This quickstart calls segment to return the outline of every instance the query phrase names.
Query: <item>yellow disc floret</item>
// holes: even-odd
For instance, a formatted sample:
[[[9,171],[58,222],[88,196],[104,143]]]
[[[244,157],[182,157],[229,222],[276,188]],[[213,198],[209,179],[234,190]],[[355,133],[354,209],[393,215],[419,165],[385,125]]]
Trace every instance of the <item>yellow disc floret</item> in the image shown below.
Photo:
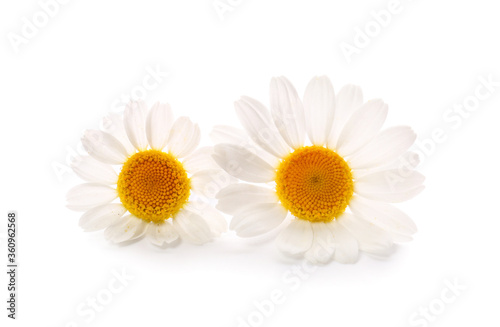
[[[146,221],[151,221],[157,223],[174,216],[183,206],[188,200],[190,193],[190,181],[185,170],[180,162],[171,154],[155,150],[147,150],[135,154],[126,161],[119,175],[117,186],[117,190],[121,201],[125,208],[133,215]]]
[[[315,222],[332,220],[344,212],[353,194],[353,180],[351,169],[341,156],[332,150],[319,146],[306,146],[296,150],[281,161],[276,173],[276,191],[282,205],[296,217]]]

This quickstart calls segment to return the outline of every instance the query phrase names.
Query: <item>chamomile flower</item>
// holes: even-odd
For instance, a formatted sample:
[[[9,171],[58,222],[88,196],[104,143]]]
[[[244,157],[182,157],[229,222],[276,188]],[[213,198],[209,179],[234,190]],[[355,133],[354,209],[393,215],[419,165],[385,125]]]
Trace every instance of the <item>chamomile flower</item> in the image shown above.
[[[226,171],[243,182],[227,186],[218,193],[218,209],[233,216],[229,227],[242,237],[250,237],[266,233],[287,221],[288,225],[282,229],[276,240],[279,249],[292,256],[303,256],[312,263],[326,263],[333,259],[347,264],[357,261],[359,251],[375,254],[387,254],[394,242],[408,241],[416,231],[416,226],[408,216],[391,204],[411,199],[422,190],[424,177],[413,169],[416,165],[414,154],[408,150],[417,137],[409,127],[401,126],[381,130],[389,109],[384,102],[377,99],[364,102],[360,88],[352,85],[344,86],[336,96],[332,84],[327,77],[313,78],[307,87],[303,99],[299,98],[295,89],[285,77],[272,78],[270,89],[270,112],[263,104],[249,97],[243,97],[235,103],[236,112],[245,132],[232,127],[217,126],[212,133],[215,161]]]
[[[95,231],[103,229],[106,238],[116,243],[135,239],[145,235],[152,243],[160,246],[175,241],[180,237],[192,243],[201,244],[212,240],[226,230],[226,220],[217,210],[202,202],[194,200],[196,195],[203,197],[208,195],[205,188],[208,177],[224,173],[211,158],[212,148],[207,147],[196,149],[200,141],[200,131],[198,126],[185,117],[178,117],[175,122],[170,105],[157,103],[149,111],[144,102],[130,102],[123,115],[112,114],[104,119],[102,128],[107,131],[95,130],[87,130],[82,139],[83,146],[89,155],[77,157],[72,163],[72,168],[77,175],[87,182],[71,189],[67,195],[67,206],[71,209],[84,212],[78,224],[86,231]]]

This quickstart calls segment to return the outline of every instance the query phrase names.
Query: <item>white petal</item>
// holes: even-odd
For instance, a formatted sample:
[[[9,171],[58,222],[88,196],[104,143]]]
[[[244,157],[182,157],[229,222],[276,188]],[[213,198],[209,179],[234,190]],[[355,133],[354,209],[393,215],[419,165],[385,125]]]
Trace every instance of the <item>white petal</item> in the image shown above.
[[[185,117],[179,117],[174,123],[171,130],[169,138],[168,143],[169,152],[171,152],[177,157],[182,158],[187,156],[195,150],[199,143],[201,135],[200,130],[198,125],[193,123],[189,118]]]
[[[213,147],[209,146],[205,146],[207,147],[202,147],[197,149],[192,153],[184,159],[182,163],[184,168],[190,173],[194,173],[198,172],[202,170],[216,169],[220,169],[216,162],[212,158],[213,151]]]
[[[228,225],[226,220],[222,214],[210,205],[208,203],[200,201],[194,202],[189,202],[187,209],[203,217],[208,224],[212,232],[212,237],[219,237],[223,233],[227,232]]]
[[[329,79],[325,76],[313,78],[309,83],[305,91],[303,104],[305,115],[307,122],[307,132],[312,143],[316,145],[322,145],[326,144],[327,138],[330,132],[334,116],[335,106],[335,96],[334,89]]]
[[[91,182],[96,182],[106,184],[117,184],[118,176],[114,169],[109,165],[101,162],[95,159],[90,156],[75,156],[70,165],[76,175],[85,180]]]
[[[341,263],[353,263],[357,261],[359,253],[359,249],[358,242],[354,236],[346,229],[340,224],[336,221],[331,222],[327,224],[333,233],[335,246],[334,260]]]
[[[422,185],[407,191],[403,192],[376,193],[357,193],[369,199],[375,200],[392,203],[398,203],[406,201],[413,198],[424,190],[426,188]]]
[[[235,102],[235,107],[237,115],[241,123],[253,141],[266,151],[275,156],[280,158],[285,156],[291,151],[280,135],[272,122],[271,114],[261,103],[254,99],[245,96]]]
[[[405,176],[417,168],[420,163],[420,158],[418,153],[411,151],[407,151],[404,153],[395,160],[386,164],[380,166],[363,169],[352,169],[353,178],[356,179],[366,175],[372,174],[377,172],[395,169],[398,170],[400,175]]]
[[[393,169],[397,169],[401,171],[410,171],[417,168],[420,164],[421,160],[418,153],[411,151],[407,151],[393,162],[389,163],[388,165],[377,167],[382,169],[385,170]]]
[[[131,101],[127,106],[124,113],[124,124],[125,130],[130,141],[134,146],[137,150],[141,151],[146,150],[148,145],[145,128],[145,117],[147,109],[146,104],[142,101]]]
[[[182,239],[194,244],[203,244],[212,240],[213,234],[208,223],[199,215],[189,210],[183,209],[173,218],[173,225],[175,229]]]
[[[98,130],[86,130],[82,139],[83,148],[94,158],[102,162],[110,164],[123,164],[127,159],[128,154],[123,146],[116,138],[109,134]]]
[[[171,243],[178,239],[179,235],[178,235],[169,219],[167,221],[158,224],[154,223],[149,224],[147,231],[146,236],[154,245],[161,246],[165,243]]]
[[[135,231],[135,233],[131,239],[135,239],[139,238],[143,236],[148,232],[148,228],[150,224],[150,223],[145,221],[141,219],[139,219],[139,223],[136,228]]]
[[[124,215],[127,210],[120,204],[116,203],[112,203],[93,208],[89,210],[82,215],[79,221],[79,226],[88,232],[100,230],[109,226],[114,223]]]
[[[219,144],[214,147],[214,153],[213,157],[217,164],[229,174],[245,181],[258,183],[261,182],[268,182],[273,180],[275,175],[275,170],[266,162],[243,147],[229,144]]]
[[[238,128],[232,126],[220,125],[216,125],[210,134],[210,138],[214,144],[223,143],[227,143],[234,144],[246,147],[250,142],[250,140],[246,132]]]
[[[365,252],[375,254],[387,254],[393,245],[393,242],[390,234],[381,228],[371,223],[366,222],[365,220],[349,213],[344,213],[343,215],[335,220],[350,232],[357,240],[359,245],[359,249]]]
[[[67,207],[72,210],[79,211],[84,211],[103,204],[109,203],[118,197],[116,189],[109,187],[109,186],[97,183],[85,183],[76,186],[70,189],[66,195],[67,203]]]
[[[389,128],[383,131],[373,138],[369,143],[364,146],[351,157],[349,159],[349,164],[352,169],[363,169],[376,167],[393,162],[405,153],[414,142],[416,138],[416,135],[410,127],[402,126]]]
[[[209,207],[208,206],[205,210],[205,218],[207,221],[214,237],[218,237],[223,233],[227,232],[228,228],[228,225],[226,220],[222,214],[213,208]]]
[[[117,243],[128,241],[139,237],[144,234],[145,226],[143,220],[132,215],[128,215],[118,220],[115,224],[114,224],[106,228],[104,232],[104,235],[107,240]]]
[[[267,203],[263,204],[257,204],[238,214],[233,217],[230,223],[230,229],[235,230],[237,235],[241,237],[251,237],[266,233],[281,224],[286,217],[288,212],[281,205],[272,203]]]
[[[399,235],[406,236],[408,240],[417,230],[415,223],[402,211],[389,204],[373,201],[356,196],[350,200],[349,207],[353,213],[369,222],[378,226],[391,233],[396,241]]]
[[[400,175],[405,176],[415,169],[420,163],[420,159],[418,153],[410,151],[407,152],[398,157],[396,160],[380,166],[363,169],[353,169],[352,172],[355,179],[359,178],[363,176],[377,172],[395,169],[398,170]]]
[[[146,126],[146,133],[148,142],[152,149],[161,150],[167,145],[168,138],[170,133],[170,129],[173,124],[174,120],[173,113],[169,104],[156,103],[151,109],[147,115]]]
[[[424,183],[425,177],[420,173],[416,171],[412,171],[404,175],[401,175],[400,170],[392,170],[382,171],[362,176],[355,181],[355,191],[361,195],[375,193],[394,193],[405,192],[420,186]]]
[[[222,190],[215,196],[219,200],[216,208],[225,213],[233,215],[237,214],[255,204],[266,203],[279,203],[275,192],[271,189],[254,185],[243,183],[229,185]]]
[[[203,170],[196,173],[192,175],[191,180],[192,191],[200,195],[210,198],[214,198],[219,191],[224,187],[237,180],[224,171],[219,168],[217,169]]]
[[[225,143],[237,145],[245,148],[249,151],[255,154],[262,159],[272,165],[278,164],[279,159],[273,155],[266,151],[261,148],[252,141],[246,132],[238,128],[230,126],[220,125],[216,125],[213,129],[210,135],[211,139],[214,144]]]
[[[371,100],[367,102],[355,111],[345,125],[339,137],[337,145],[337,151],[343,156],[348,156],[370,141],[380,130],[387,116],[388,108],[386,104],[381,100],[377,99],[378,100]]]
[[[338,139],[343,128],[345,124],[348,120],[354,111],[360,107],[363,103],[363,98],[362,91],[360,87],[355,85],[345,85],[338,93],[336,97],[335,115],[333,121],[332,126],[329,137],[328,142],[329,147],[336,150]]]
[[[279,77],[271,79],[270,90],[271,113],[276,127],[283,138],[289,146],[295,149],[303,145],[305,137],[305,117],[302,102],[295,89],[291,83],[284,77]]]
[[[404,201],[418,194],[422,189],[423,191],[422,185],[425,179],[423,175],[416,171],[412,171],[402,176],[399,170],[387,170],[365,175],[357,179],[354,185],[354,192],[360,195],[372,199],[393,202],[399,202]],[[418,189],[418,192],[411,192]]]
[[[123,114],[114,113],[110,113],[102,119],[101,124],[101,130],[115,137],[123,146],[126,149],[127,155],[133,155],[136,151],[135,147],[131,144],[129,140],[124,127],[123,118]]]
[[[332,231],[330,229],[326,223],[322,222],[316,222],[311,224],[313,232],[313,239],[312,244],[310,248],[305,254],[305,258],[310,262],[316,264],[320,263],[323,264],[327,263],[332,260],[335,250],[335,243]]]
[[[311,226],[311,222],[306,220],[296,218],[292,220],[288,226],[281,231],[276,240],[277,247],[283,252],[291,255],[295,255],[302,254],[308,250],[311,246],[313,241],[313,231]]]

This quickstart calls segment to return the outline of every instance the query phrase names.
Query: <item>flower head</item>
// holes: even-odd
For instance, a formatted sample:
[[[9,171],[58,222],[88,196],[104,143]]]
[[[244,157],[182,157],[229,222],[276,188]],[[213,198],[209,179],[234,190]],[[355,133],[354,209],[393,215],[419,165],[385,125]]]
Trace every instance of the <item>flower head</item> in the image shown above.
[[[226,223],[222,215],[208,205],[200,201],[194,201],[195,194],[201,197],[209,195],[204,187],[211,178],[224,178],[225,173],[220,170],[210,156],[213,148],[207,147],[196,149],[200,141],[200,131],[198,126],[185,117],[181,117],[174,121],[173,113],[169,105],[157,103],[150,110],[141,102],[130,102],[123,115],[112,114],[103,120],[103,126],[106,131],[96,130],[87,130],[82,139],[82,144],[89,155],[78,157],[72,162],[72,167],[76,174],[87,182],[71,189],[67,196],[68,208],[84,212],[80,219],[80,226],[86,231],[93,231],[105,229],[104,235],[113,242],[122,242],[145,236],[156,245],[173,242],[180,237],[193,243],[200,244],[207,242],[220,235],[226,228]]]
[[[417,138],[409,127],[401,126],[381,130],[387,116],[388,106],[379,99],[364,102],[360,88],[352,85],[345,86],[336,95],[328,77],[313,78],[307,87],[302,100],[293,86],[285,77],[272,78],[270,94],[271,110],[252,98],[243,97],[235,103],[236,112],[245,131],[218,125],[212,134],[215,143],[213,159],[229,174],[240,179],[242,183],[229,185],[218,193],[218,209],[233,216],[229,227],[242,237],[251,237],[270,231],[287,220],[288,224],[277,237],[277,246],[288,255],[301,256],[314,263],[325,263],[333,259],[342,262],[356,262],[359,251],[377,254],[387,253],[394,242],[410,240],[417,227],[409,217],[391,204],[412,198],[422,190],[423,176],[414,170],[417,160],[414,153],[407,151]]]

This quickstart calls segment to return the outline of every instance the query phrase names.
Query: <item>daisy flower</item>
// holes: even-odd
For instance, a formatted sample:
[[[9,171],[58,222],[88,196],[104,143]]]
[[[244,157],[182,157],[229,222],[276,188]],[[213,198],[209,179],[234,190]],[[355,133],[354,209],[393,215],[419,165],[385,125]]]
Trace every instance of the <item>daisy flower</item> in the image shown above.
[[[413,169],[417,164],[402,165],[415,157],[408,149],[417,137],[409,127],[401,126],[381,130],[388,112],[387,104],[378,99],[363,102],[361,88],[351,85],[344,86],[336,96],[330,80],[326,77],[313,78],[307,87],[302,101],[291,83],[284,77],[272,78],[270,89],[271,111],[258,101],[246,96],[235,102],[236,112],[245,132],[233,127],[217,126],[212,133],[215,160],[226,172],[244,182],[229,185],[218,193],[218,209],[233,216],[229,227],[242,237],[252,237],[268,232],[288,220],[288,224],[279,234],[276,240],[278,249],[292,256],[303,256],[312,263],[326,263],[333,259],[347,264],[357,261],[359,251],[375,254],[387,254],[394,242],[408,241],[416,231],[416,226],[408,216],[391,204],[411,199],[422,190],[424,177]]]
[[[67,205],[71,210],[84,211],[78,224],[86,231],[95,231],[103,229],[106,238],[116,243],[135,239],[145,235],[153,244],[161,246],[165,243],[171,243],[180,237],[192,243],[201,244],[212,240],[226,230],[226,221],[218,211],[200,201],[195,201],[195,196],[203,197],[207,195],[205,187],[212,177],[224,173],[211,158],[212,147],[196,149],[200,141],[199,126],[184,116],[175,120],[170,105],[157,103],[148,111],[145,102],[130,102],[123,115],[111,114],[103,120],[103,130],[86,130],[81,143],[90,156],[78,156],[72,163],[72,168],[77,175],[87,182],[70,189],[67,195]]]

